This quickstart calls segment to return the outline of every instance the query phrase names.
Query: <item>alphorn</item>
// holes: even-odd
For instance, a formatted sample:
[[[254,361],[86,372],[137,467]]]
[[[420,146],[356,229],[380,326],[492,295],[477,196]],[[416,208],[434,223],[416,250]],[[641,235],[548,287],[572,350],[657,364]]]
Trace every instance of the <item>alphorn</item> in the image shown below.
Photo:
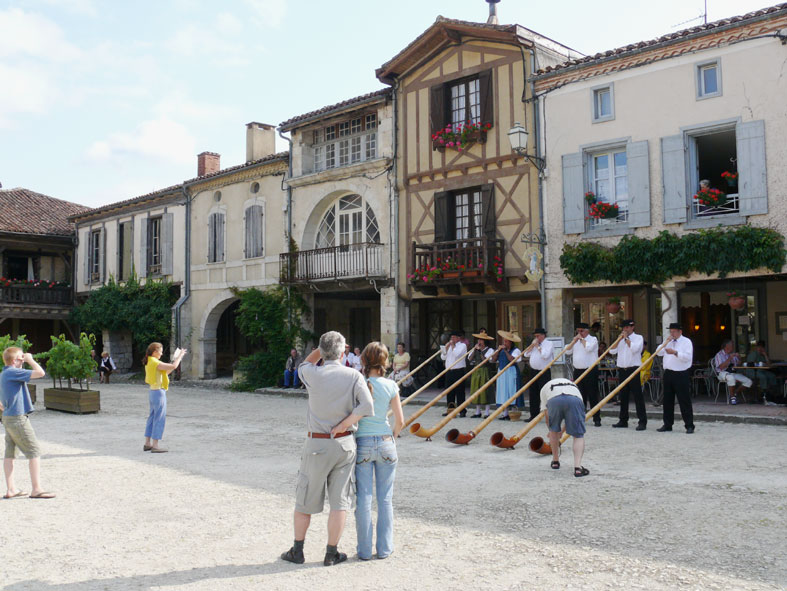
[[[425,429],[418,423],[413,424],[410,428],[410,432],[415,435],[430,440],[431,436],[440,430],[470,404],[493,383],[507,370],[521,359],[525,352],[521,351],[518,355],[493,377],[484,384],[463,403],[455,409],[434,426],[430,429]]]
[[[417,367],[401,379],[396,381],[396,384],[399,385],[403,382],[408,378],[412,376],[433,359],[440,353],[439,348],[436,352],[423,362]]]
[[[585,422],[599,411],[626,385],[635,377],[637,377],[644,367],[650,362],[650,358],[639,365],[637,369],[625,379],[604,398],[600,402],[587,412]],[[551,446],[540,437],[535,437],[529,442],[529,447],[532,451],[546,455],[552,453]],[[653,353],[652,357],[656,356],[660,350],[664,348],[673,339],[668,339]],[[566,432],[560,440],[560,444],[564,443],[570,436]]]
[[[460,434],[457,428],[450,430],[446,435],[446,440],[452,443],[459,444],[467,444],[479,434],[490,422],[498,417],[518,396],[524,392],[559,359],[566,351],[568,347],[564,347],[561,351],[546,367],[541,370],[526,384],[496,410],[486,419],[480,423],[476,429],[472,430],[465,434]]]
[[[459,358],[453,363],[448,367],[443,370],[421,387],[412,394],[405,399],[400,402],[403,406],[405,405],[419,394],[440,377],[444,374],[451,369],[462,360],[469,358],[470,354],[472,354],[472,349],[464,356]],[[392,415],[392,411],[390,409],[386,416]]]
[[[442,392],[408,418],[404,423],[404,427],[406,427],[430,408],[445,396],[462,383],[476,371],[488,362],[489,358],[486,358],[469,372],[464,375],[460,380],[458,380],[448,388]],[[467,404],[463,403],[462,409],[466,408]],[[473,395],[471,399],[476,398]]]
[[[535,417],[521,430],[509,439],[505,437],[502,432],[498,432],[492,435],[490,439],[490,444],[503,449],[513,449],[515,445],[523,439],[538,423],[544,416],[543,410]],[[582,381],[609,353],[623,338],[625,334],[621,333],[620,335],[595,362],[582,373],[574,382],[576,384]]]

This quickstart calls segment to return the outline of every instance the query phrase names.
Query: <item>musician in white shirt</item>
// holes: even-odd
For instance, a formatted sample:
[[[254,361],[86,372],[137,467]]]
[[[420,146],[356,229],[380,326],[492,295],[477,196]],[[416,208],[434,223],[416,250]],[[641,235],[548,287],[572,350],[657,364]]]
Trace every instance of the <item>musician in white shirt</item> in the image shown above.
[[[573,356],[573,381],[576,382],[580,375],[584,373],[590,366],[594,367],[576,386],[580,389],[586,410],[593,407],[599,402],[598,383],[599,368],[595,364],[599,356],[599,343],[595,336],[590,335],[588,323],[578,323],[576,330],[576,335],[568,345],[565,354]],[[601,427],[600,413],[596,413],[593,417],[595,427]]]
[[[441,353],[441,357],[445,362],[445,368],[454,367],[445,373],[445,389],[450,387],[465,376],[467,364],[467,345],[461,340],[463,335],[462,331],[452,331],[450,341],[445,346]],[[453,409],[465,402],[465,382],[463,382],[447,394],[447,409],[443,416],[445,416]],[[462,410],[459,415],[461,417],[466,417],[466,410]],[[459,360],[454,366],[453,364]]]
[[[664,370],[663,381],[664,392],[663,407],[663,426],[656,430],[660,432],[671,431],[674,421],[674,401],[677,394],[682,417],[688,434],[694,433],[693,412],[691,397],[691,382],[689,373],[693,357],[693,346],[691,341],[682,335],[682,326],[678,323],[670,323],[669,330],[668,344],[657,353],[663,357],[663,366]]]
[[[635,324],[633,320],[627,319],[622,322],[623,338],[616,347],[610,350],[610,355],[617,355],[618,377],[621,383],[633,373],[640,366],[644,341],[642,336],[635,333]],[[619,392],[621,404],[618,423],[612,426],[616,428],[627,428],[629,416],[629,396],[633,393],[638,421],[637,431],[646,430],[647,418],[645,403],[640,380],[636,378],[629,381]]]
[[[551,341],[546,340],[546,331],[542,328],[536,328],[534,332],[534,340],[523,355],[528,358],[531,368],[537,372],[545,368],[554,359],[553,345]],[[551,380],[551,369],[549,369],[529,388],[529,400],[530,420],[533,420],[540,412],[540,393],[543,386]]]

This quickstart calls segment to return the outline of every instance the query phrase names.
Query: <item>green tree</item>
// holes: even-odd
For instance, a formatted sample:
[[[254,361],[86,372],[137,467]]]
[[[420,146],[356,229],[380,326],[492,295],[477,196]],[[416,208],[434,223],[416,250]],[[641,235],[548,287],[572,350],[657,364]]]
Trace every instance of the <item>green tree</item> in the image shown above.
[[[83,389],[82,382],[87,380],[96,372],[97,364],[91,355],[91,351],[95,345],[95,338],[93,334],[81,333],[78,345],[67,339],[64,334],[51,337],[53,346],[49,351],[36,355],[36,359],[43,361],[48,375],[53,381],[53,387],[63,387],[63,380],[66,380],[68,389],[72,389],[72,383],[77,382],[79,389]]]

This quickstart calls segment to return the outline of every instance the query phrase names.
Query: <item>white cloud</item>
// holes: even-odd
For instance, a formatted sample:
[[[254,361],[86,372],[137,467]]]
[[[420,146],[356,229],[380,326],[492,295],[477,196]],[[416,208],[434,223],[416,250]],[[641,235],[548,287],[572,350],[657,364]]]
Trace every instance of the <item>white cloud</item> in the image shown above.
[[[75,46],[66,40],[62,30],[57,24],[39,15],[25,12],[19,9],[13,8],[5,11],[0,11],[0,57],[28,57],[37,58],[47,62],[54,62],[61,63],[75,60],[80,57],[81,51]]]
[[[57,93],[50,83],[46,73],[37,68],[31,68],[7,67],[0,63],[0,77],[4,90],[0,95],[0,128],[12,127],[14,123],[13,115],[23,113],[44,113],[55,98]]]
[[[91,16],[96,16],[98,13],[97,9],[93,0],[38,0],[40,3],[77,14]]]
[[[245,4],[251,9],[255,16],[258,24],[275,28],[280,26],[285,18],[287,5],[286,0],[244,0]]]
[[[180,90],[171,93],[162,98],[154,107],[154,111],[164,118],[175,117],[182,119],[193,119],[202,124],[206,119],[212,122],[219,120],[230,120],[239,116],[238,109],[231,106],[196,101],[189,98],[184,91]]]
[[[186,127],[166,117],[160,117],[157,119],[144,121],[133,132],[117,132],[112,134],[106,139],[94,142],[87,150],[86,155],[89,159],[96,161],[118,160],[130,156],[141,156],[156,160],[162,160],[178,164],[186,164],[192,162],[196,153],[196,140]]]

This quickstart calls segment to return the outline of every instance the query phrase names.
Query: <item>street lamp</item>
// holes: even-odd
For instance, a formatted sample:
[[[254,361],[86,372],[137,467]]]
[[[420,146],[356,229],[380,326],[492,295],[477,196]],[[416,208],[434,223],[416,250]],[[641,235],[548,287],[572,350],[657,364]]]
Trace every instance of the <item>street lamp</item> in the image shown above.
[[[517,121],[514,126],[507,133],[511,146],[512,151],[521,156],[526,158],[541,172],[545,169],[546,164],[544,159],[527,153],[528,131]]]

